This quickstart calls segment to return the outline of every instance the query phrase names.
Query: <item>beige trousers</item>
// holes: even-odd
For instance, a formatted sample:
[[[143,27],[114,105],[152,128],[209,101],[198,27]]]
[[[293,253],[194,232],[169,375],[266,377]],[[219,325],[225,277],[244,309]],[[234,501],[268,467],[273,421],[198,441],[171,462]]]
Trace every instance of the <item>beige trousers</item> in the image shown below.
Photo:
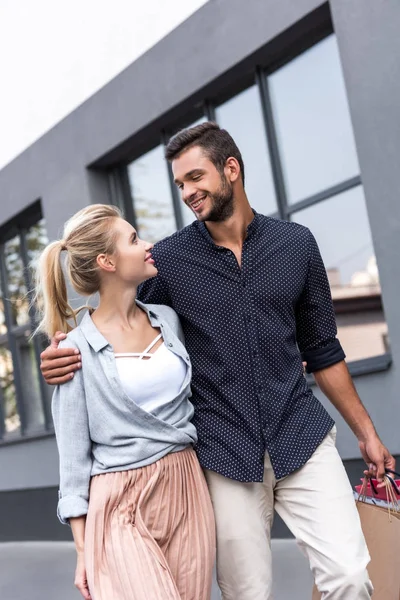
[[[272,600],[272,587],[270,536],[274,507],[296,538],[301,549],[308,558],[315,580],[324,600],[369,600],[373,592],[366,568],[370,559],[361,528],[352,490],[341,460],[335,446],[336,431],[335,427],[326,437],[308,462],[299,470],[276,482],[268,454],[265,458],[264,482],[260,483],[243,483],[229,479],[209,470],[205,471],[215,514],[217,530],[217,578],[224,600]]]

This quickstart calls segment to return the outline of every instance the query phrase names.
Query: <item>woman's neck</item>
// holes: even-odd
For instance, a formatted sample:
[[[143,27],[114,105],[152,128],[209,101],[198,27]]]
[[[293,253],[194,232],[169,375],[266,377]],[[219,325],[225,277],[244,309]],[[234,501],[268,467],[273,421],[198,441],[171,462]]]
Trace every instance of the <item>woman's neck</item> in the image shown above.
[[[100,290],[100,297],[99,304],[92,316],[96,325],[102,327],[115,327],[123,329],[129,329],[134,328],[140,310],[136,303],[136,297],[137,287],[122,288],[114,285],[109,285]]]

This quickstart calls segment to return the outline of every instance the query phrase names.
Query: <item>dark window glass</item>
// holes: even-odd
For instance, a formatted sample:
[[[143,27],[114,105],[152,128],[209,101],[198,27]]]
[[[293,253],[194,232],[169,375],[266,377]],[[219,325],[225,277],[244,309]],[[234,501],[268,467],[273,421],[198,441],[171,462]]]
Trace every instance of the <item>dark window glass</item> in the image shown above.
[[[141,238],[150,242],[155,242],[173,233],[176,229],[176,223],[166,161],[164,157],[164,147],[160,145],[131,163],[128,167],[128,171],[138,232]]]
[[[245,188],[250,203],[254,209],[263,214],[271,214],[276,212],[277,206],[269,154],[266,137],[259,94],[257,87],[253,86],[223,104],[216,109],[216,117],[219,125],[230,133],[242,154],[245,170]]]
[[[0,383],[3,401],[3,411],[5,422],[5,431],[10,433],[19,429],[20,425],[20,420],[17,407],[16,392],[14,382],[13,364],[11,352],[5,345],[0,346]]]
[[[45,424],[44,402],[48,405],[48,398],[43,398],[39,376],[39,354],[42,347],[42,340],[30,338],[36,322],[34,311],[30,306],[34,282],[32,269],[47,242],[44,219],[25,230],[23,224],[15,236],[4,243],[0,255],[3,265],[0,296],[0,378],[3,426],[1,430],[10,435],[21,427],[21,415],[25,433],[42,431]],[[19,415],[19,409],[23,410],[23,414]],[[10,328],[6,328],[9,322]]]
[[[29,330],[27,330],[24,335],[19,338],[17,343],[18,351],[18,357],[22,376],[21,380],[27,426],[29,430],[36,430],[42,428],[44,424],[44,417],[39,379],[39,372],[36,359],[33,342],[29,340]]]
[[[14,324],[21,325],[25,323],[29,320],[29,301],[24,269],[24,264],[21,255],[20,236],[18,235],[6,242],[4,250],[5,252],[5,262],[7,274],[8,298],[10,300],[12,319]]]
[[[38,258],[45,247],[48,243],[48,240],[44,218],[37,223],[31,227],[29,229],[26,234],[27,249],[28,255],[29,267],[31,271],[31,275],[33,274],[32,269],[36,266]]]
[[[6,334],[7,330],[5,322],[4,306],[4,302],[2,289],[0,284],[0,336]]]
[[[345,88],[337,44],[335,35],[331,35],[268,77],[274,117],[288,200],[290,204],[302,200],[359,174],[359,168]]]

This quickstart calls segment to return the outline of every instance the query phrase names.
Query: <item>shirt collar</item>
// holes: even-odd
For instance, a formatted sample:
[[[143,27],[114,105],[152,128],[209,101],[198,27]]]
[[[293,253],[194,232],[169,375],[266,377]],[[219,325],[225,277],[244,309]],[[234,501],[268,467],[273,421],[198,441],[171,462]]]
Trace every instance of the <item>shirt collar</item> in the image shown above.
[[[103,336],[94,323],[89,312],[87,312],[83,317],[80,326],[81,331],[88,342],[95,352],[99,352],[110,344],[109,343],[104,336]],[[147,314],[152,326],[157,326],[159,317],[154,311],[138,300],[136,300],[136,304]]]
[[[253,235],[257,230],[259,226],[260,222],[261,215],[253,209],[254,217],[252,221],[251,221],[246,230],[247,234],[246,239]],[[204,222],[195,222],[197,225],[201,234],[205,237],[208,242],[218,249],[223,247],[216,245],[209,232]]]

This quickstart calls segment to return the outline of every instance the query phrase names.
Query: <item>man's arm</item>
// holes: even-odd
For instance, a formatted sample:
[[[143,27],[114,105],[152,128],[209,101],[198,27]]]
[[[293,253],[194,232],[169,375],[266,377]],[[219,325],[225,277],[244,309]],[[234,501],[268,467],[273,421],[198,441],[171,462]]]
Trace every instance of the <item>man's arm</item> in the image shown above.
[[[296,329],[298,345],[303,359],[307,364],[307,372],[313,373],[319,387],[341,414],[357,437],[362,455],[368,466],[368,474],[375,475],[382,481],[385,467],[393,470],[395,461],[378,437],[373,424],[358,395],[344,361],[345,355],[338,339],[335,315],[327,274],[318,246],[313,235],[308,230],[308,270],[302,294],[296,307]]]
[[[345,362],[341,361],[327,368],[314,372],[314,377],[320,389],[332,403],[350,427],[358,440],[361,453],[368,467],[368,474],[376,476],[379,481],[383,481],[385,469],[395,470],[395,460],[380,440],[372,421],[361,401],[356,390]]]

